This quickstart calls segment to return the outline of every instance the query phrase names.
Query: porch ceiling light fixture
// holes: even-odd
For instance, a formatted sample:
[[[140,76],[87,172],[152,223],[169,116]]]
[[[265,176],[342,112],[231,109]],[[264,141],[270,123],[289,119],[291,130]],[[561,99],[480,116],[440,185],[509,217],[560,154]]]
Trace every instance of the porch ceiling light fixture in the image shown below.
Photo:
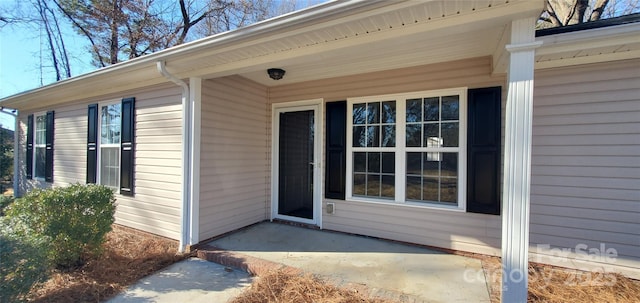
[[[274,80],[278,80],[282,79],[286,71],[282,69],[278,68],[271,68],[267,70],[267,72],[270,78]]]

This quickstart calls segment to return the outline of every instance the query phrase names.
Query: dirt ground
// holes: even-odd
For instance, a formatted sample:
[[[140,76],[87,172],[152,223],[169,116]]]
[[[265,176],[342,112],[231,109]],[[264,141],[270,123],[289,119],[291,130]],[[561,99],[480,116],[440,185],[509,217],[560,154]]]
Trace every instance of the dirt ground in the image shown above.
[[[532,264],[530,269],[529,303],[571,303],[596,302],[619,303],[635,303],[640,302],[640,281],[632,280],[619,275],[614,275],[606,278],[602,277],[597,280],[593,279],[592,273],[571,270],[539,264]],[[251,288],[230,303],[288,303],[309,302],[344,303],[395,303],[387,300],[371,298],[352,290],[336,288],[311,275],[299,275],[276,271],[268,273],[255,281]],[[500,303],[500,275],[492,274],[491,289],[491,297],[492,303]],[[487,272],[494,272],[499,273],[501,267],[499,258],[485,257],[483,261],[483,266]]]
[[[640,302],[640,281],[631,279],[618,274],[589,272],[575,270],[535,263],[529,263],[529,280],[528,303],[568,303],[597,302],[620,303],[635,303]],[[490,291],[492,303],[500,303],[501,287],[501,263],[498,257],[481,257],[486,276],[490,278]]]
[[[177,242],[127,228],[115,226],[113,231],[109,233],[103,254],[99,258],[89,261],[83,266],[67,272],[56,271],[48,281],[36,286],[28,296],[30,302],[102,302],[118,293],[141,278],[187,257],[177,253]],[[558,303],[587,302],[635,303],[640,302],[640,281],[632,280],[620,275],[614,275],[593,279],[594,274],[532,263],[529,270],[530,281],[529,298],[530,303],[554,302]],[[370,298],[354,290],[338,288],[310,275],[298,275],[281,272],[270,272],[256,280],[250,289],[232,302],[235,303],[280,303],[297,302],[350,303],[394,303],[385,300]],[[490,285],[492,303],[499,303],[500,295],[500,258],[488,257],[480,257],[482,260],[486,275],[492,279]]]
[[[314,302],[331,303],[394,303],[383,299],[369,298],[362,294],[355,291],[339,288],[329,284],[309,274],[303,275],[292,274],[281,271],[274,271],[266,274],[255,281],[248,290],[232,301],[231,303],[299,303],[306,302],[310,303]]]
[[[99,258],[89,261],[81,267],[68,272],[55,271],[48,281],[34,287],[28,297],[29,301],[34,302],[66,303],[71,302],[101,302],[113,296],[141,278],[187,257],[177,253],[178,242],[115,225],[113,231],[108,234],[103,253]]]

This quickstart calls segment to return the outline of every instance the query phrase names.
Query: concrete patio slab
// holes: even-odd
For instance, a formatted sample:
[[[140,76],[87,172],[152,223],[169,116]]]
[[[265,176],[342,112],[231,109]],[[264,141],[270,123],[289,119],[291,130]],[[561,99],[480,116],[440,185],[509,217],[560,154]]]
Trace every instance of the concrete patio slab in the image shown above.
[[[170,303],[180,302],[201,303],[217,302],[224,303],[237,296],[247,287],[251,284],[252,280],[248,273],[196,258],[191,258],[174,264],[159,272],[144,278],[124,292],[108,301],[110,303],[141,303],[145,302]]]
[[[214,254],[207,259],[224,262],[225,259],[232,259],[231,264],[238,266],[238,260],[246,265],[239,267],[256,268],[262,265],[249,264],[264,260],[268,263],[281,264],[325,277],[332,282],[345,287],[362,285],[371,295],[387,297],[406,302],[490,302],[489,295],[480,260],[431,250],[420,247],[371,238],[340,233],[315,230],[282,224],[265,222],[241,230],[206,244]]]

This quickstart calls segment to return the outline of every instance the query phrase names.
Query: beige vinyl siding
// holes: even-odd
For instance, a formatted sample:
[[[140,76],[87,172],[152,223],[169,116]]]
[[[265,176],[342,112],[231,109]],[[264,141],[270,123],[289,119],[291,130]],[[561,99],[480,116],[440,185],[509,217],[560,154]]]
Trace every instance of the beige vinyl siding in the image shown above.
[[[329,215],[323,212],[322,223],[323,228],[414,243],[464,251],[469,251],[494,255],[499,254],[501,231],[500,216],[478,214],[398,204],[332,200],[324,200],[323,209],[327,202],[335,202],[335,214]],[[505,78],[492,76],[491,58],[483,57],[458,61],[343,77],[274,87],[270,89],[270,99],[273,103],[305,100],[322,98],[326,101],[336,101],[354,97],[461,87],[476,88],[494,86],[502,86],[505,90]],[[506,99],[505,92],[502,99]]]
[[[267,123],[269,118],[267,112],[267,88],[256,83],[237,76],[202,81],[202,87],[200,185],[199,234],[200,241],[227,232],[267,219],[269,160],[268,156]]]
[[[601,244],[616,250],[619,255],[615,263],[618,270],[636,271],[636,276],[640,276],[640,59],[619,62],[549,70],[536,71],[534,101],[531,195],[531,219],[530,239],[534,253],[538,252],[543,261],[552,259],[544,256],[549,250],[537,249],[537,245],[575,249],[580,243],[599,250]]]
[[[83,104],[73,104],[75,105],[64,106],[55,110],[54,141],[54,186],[64,186],[79,182],[84,183],[86,179],[86,173],[87,119],[87,106]]]
[[[182,115],[181,95],[178,87],[165,85],[87,100],[72,102],[67,105],[42,110],[55,110],[54,153],[54,186],[64,186],[69,184],[86,182],[86,170],[87,106],[91,104],[119,100],[125,97],[136,97],[136,115],[135,190],[135,197],[122,196],[116,193],[117,202],[116,223],[179,240],[180,230],[182,180],[181,179],[181,159],[182,137],[181,133]],[[49,187],[48,183],[35,180],[26,180],[24,168],[26,129],[27,113],[20,113],[21,127],[20,157],[21,167],[21,194],[34,187]]]
[[[20,166],[19,172],[20,176],[19,191],[18,195],[22,196],[25,193],[34,188],[47,188],[53,186],[64,186],[78,182],[85,183],[86,177],[86,154],[87,122],[87,104],[76,103],[76,104],[62,106],[52,109],[46,108],[31,112],[20,113],[19,119],[20,123],[19,149],[18,154]],[[26,179],[26,136],[28,115],[33,114],[40,114],[50,110],[55,110],[54,119],[54,183],[48,183],[43,180],[32,179],[30,180]]]
[[[180,239],[180,234],[182,195],[182,135],[182,115],[181,90],[172,84],[162,88],[139,93],[127,94],[122,97],[132,96],[136,98],[136,118],[135,185],[135,197],[119,196],[116,223],[147,231],[174,239]]]

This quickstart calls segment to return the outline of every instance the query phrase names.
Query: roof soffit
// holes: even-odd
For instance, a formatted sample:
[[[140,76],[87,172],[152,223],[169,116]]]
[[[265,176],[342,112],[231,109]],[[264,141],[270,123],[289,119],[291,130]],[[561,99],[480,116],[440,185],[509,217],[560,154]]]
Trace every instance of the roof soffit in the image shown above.
[[[375,46],[379,46],[381,41],[393,42],[423,36],[463,36],[471,30],[485,29],[507,24],[512,20],[537,14],[542,6],[542,1],[512,0],[452,1],[441,0],[436,1],[339,1],[307,12],[295,13],[236,31],[206,38],[126,62],[4,99],[0,104],[21,109],[33,107],[35,102],[41,106],[92,97],[166,82],[155,69],[155,61],[164,60],[169,71],[181,78],[194,77],[212,77],[255,72],[276,63],[308,60],[322,56],[341,55],[341,50]],[[336,5],[346,3],[352,5],[351,9],[338,9]],[[326,9],[327,15],[321,18],[318,14],[319,9]],[[314,18],[305,21],[310,12],[314,12]],[[273,27],[269,32],[263,27]]]

